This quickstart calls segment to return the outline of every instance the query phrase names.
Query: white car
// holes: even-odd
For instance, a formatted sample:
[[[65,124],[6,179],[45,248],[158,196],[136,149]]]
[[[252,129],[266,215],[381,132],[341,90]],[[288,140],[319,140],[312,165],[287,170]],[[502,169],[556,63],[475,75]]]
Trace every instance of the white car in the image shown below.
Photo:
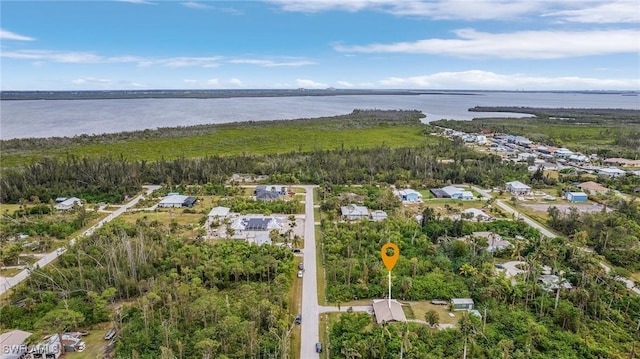
[[[299,271],[298,272],[297,277],[300,278],[304,277],[303,276],[303,271],[301,270]]]

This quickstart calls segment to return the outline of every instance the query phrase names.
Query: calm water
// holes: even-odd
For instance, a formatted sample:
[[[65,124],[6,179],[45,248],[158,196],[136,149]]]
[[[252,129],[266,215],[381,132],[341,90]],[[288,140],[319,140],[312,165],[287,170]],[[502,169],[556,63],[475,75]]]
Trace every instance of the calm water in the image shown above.
[[[475,117],[504,117],[510,114],[467,112],[473,106],[520,106],[539,107],[640,109],[640,97],[610,94],[542,93],[479,93],[475,95],[418,95],[414,96],[376,95],[362,95],[315,97],[239,98],[209,99],[143,99],[109,100],[0,101],[0,139],[35,137],[68,136],[83,134],[95,134],[200,124],[305,118],[346,114],[355,109],[400,109],[419,110],[427,115],[426,121],[445,119],[469,120]]]

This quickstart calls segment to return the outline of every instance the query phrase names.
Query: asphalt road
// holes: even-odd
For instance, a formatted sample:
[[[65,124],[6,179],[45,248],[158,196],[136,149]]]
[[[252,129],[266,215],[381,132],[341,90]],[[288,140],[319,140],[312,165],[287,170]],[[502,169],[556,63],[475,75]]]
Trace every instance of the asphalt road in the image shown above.
[[[305,205],[304,251],[303,255],[305,272],[303,276],[302,303],[301,340],[300,359],[317,358],[318,354],[315,350],[315,345],[319,340],[319,316],[320,312],[317,297],[317,278],[316,247],[315,236],[313,190],[315,186],[301,186],[306,190]]]
[[[137,204],[142,199],[144,195],[140,194],[127,203],[82,233],[83,236],[90,236],[94,231],[115,218]],[[0,277],[0,295],[4,293],[27,278],[30,273],[28,269],[24,269],[16,275],[12,277]],[[67,248],[61,247],[41,257],[34,265],[34,267],[42,268],[56,259],[67,250],[65,249]],[[162,186],[153,185],[151,186],[142,186],[147,189],[145,194],[148,195]],[[75,238],[70,240],[69,245],[72,246],[75,244]]]

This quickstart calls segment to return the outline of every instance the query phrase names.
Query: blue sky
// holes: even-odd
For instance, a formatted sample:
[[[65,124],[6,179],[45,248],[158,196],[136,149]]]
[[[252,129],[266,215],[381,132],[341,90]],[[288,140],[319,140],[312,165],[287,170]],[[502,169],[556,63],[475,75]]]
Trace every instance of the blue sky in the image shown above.
[[[278,88],[451,89],[521,90],[640,90],[640,0],[294,0],[246,1],[165,1],[143,0],[111,1],[19,1],[3,0],[0,4],[1,90],[193,89]]]

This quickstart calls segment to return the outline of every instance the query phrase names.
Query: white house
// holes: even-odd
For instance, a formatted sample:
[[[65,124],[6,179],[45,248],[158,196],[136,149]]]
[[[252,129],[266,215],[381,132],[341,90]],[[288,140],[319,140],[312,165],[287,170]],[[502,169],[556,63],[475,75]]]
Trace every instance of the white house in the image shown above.
[[[370,218],[375,221],[380,221],[384,220],[388,218],[388,216],[386,212],[381,210],[374,210],[376,211],[372,211],[370,215]]]
[[[469,208],[462,211],[462,214],[465,214],[470,217],[471,220],[478,221],[491,221],[492,217],[481,210],[476,208]]]
[[[79,198],[73,197],[65,200],[55,205],[54,208],[57,210],[64,211],[72,209],[75,205],[81,206],[82,204],[81,200]]]
[[[352,204],[350,205],[341,207],[341,212],[343,219],[348,220],[356,220],[365,219],[369,218],[369,211],[367,207]]]
[[[507,182],[506,185],[506,190],[511,193],[515,195],[526,195],[530,193],[532,188],[528,186],[519,181],[513,181],[511,182]]]
[[[158,207],[170,208],[171,207],[184,207],[182,206],[191,207],[195,202],[195,198],[190,196],[175,194],[170,194],[162,199],[159,203]]]
[[[398,191],[398,195],[402,201],[411,202],[421,202],[423,197],[422,198],[422,194],[412,189],[406,189]]]
[[[221,206],[213,208],[209,213],[208,216],[209,220],[219,220],[227,218],[229,216],[230,208],[226,207],[219,207]]]
[[[582,192],[567,192],[563,195],[565,199],[571,202],[585,202],[588,200],[588,196],[586,193]]]
[[[620,177],[625,175],[627,173],[624,171],[614,167],[610,167],[608,168],[602,168],[598,170],[598,174],[601,175],[609,177]]]

